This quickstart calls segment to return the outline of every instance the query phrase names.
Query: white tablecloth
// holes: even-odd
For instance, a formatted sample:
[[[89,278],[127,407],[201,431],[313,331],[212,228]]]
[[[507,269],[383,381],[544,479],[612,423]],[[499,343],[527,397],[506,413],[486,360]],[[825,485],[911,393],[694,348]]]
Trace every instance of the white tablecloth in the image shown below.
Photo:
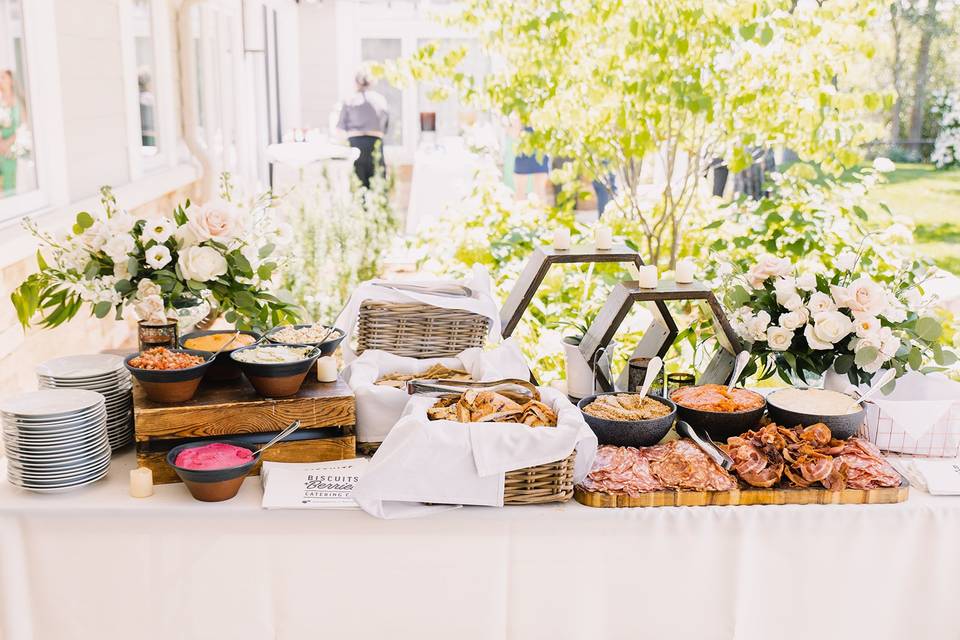
[[[533,507],[467,508],[417,520],[380,521],[358,511],[262,511],[259,479],[247,479],[237,499],[219,504],[194,503],[181,485],[163,485],[151,499],[137,500],[127,497],[125,476],[134,463],[129,453],[116,461],[108,480],[83,490],[57,495],[32,495],[0,483],[0,636],[5,640],[68,640],[76,638],[226,638],[237,639],[364,638],[551,639],[667,638],[671,639],[956,638],[960,632],[955,600],[960,588],[960,498],[933,498],[916,489],[902,505],[653,508],[626,510],[589,509],[574,503]]]

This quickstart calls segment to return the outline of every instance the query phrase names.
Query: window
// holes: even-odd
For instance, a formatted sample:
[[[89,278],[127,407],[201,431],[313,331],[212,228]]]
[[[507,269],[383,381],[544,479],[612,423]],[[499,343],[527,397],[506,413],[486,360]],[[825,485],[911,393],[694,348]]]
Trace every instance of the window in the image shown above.
[[[21,0],[0,0],[0,198],[7,199],[17,195],[38,190],[38,183],[34,149],[29,79],[26,55]]]
[[[393,86],[383,79],[379,79],[371,88],[386,97],[389,108],[389,121],[388,128],[383,143],[390,145],[402,145],[404,140],[403,121],[403,94],[401,89]],[[361,42],[361,61],[366,62],[381,62],[400,58],[402,54],[402,41],[398,38],[363,38]]]
[[[132,26],[134,45],[139,111],[141,150],[143,157],[155,157],[158,152],[158,135],[156,85],[157,78],[155,58],[155,46],[153,28],[153,19],[151,6],[152,0],[133,0],[132,13]]]

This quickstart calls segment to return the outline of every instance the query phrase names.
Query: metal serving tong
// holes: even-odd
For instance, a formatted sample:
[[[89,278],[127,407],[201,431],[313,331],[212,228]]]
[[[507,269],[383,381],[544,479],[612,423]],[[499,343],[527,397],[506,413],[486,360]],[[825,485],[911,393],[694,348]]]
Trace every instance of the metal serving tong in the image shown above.
[[[473,290],[466,286],[455,284],[436,284],[432,285],[412,283],[396,282],[377,282],[373,285],[398,291],[404,291],[421,294],[457,298],[473,296]]]
[[[407,382],[407,392],[411,395],[422,395],[436,397],[444,397],[457,396],[470,389],[495,392],[505,396],[515,401],[523,403],[533,400],[540,400],[540,394],[536,387],[528,381],[511,378],[484,382],[447,380],[441,379],[415,379]]]
[[[682,437],[687,437],[694,441],[699,447],[705,453],[712,459],[722,468],[728,471],[734,467],[734,461],[724,451],[715,445],[706,430],[702,429],[696,429],[686,421],[678,420],[676,424],[676,431]]]

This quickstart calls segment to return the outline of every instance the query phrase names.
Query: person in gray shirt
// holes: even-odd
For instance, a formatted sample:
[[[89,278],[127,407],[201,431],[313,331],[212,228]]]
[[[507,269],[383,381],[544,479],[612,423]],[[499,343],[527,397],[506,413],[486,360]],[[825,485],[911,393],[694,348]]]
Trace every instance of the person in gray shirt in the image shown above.
[[[378,170],[383,175],[386,169],[383,157],[383,139],[389,124],[389,108],[385,97],[379,93],[370,89],[371,81],[365,73],[361,72],[355,75],[356,93],[343,103],[340,113],[337,128],[345,133],[351,146],[359,150],[360,154],[354,164],[356,174],[364,188],[369,188],[371,179]]]

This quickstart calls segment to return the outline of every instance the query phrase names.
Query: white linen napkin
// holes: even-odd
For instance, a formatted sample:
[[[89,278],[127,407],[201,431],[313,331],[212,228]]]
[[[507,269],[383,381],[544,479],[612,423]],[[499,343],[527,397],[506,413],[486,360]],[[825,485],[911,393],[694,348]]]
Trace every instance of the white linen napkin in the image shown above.
[[[915,440],[919,440],[949,412],[954,403],[960,401],[960,383],[948,379],[916,372],[911,372],[898,379],[894,390],[889,396],[880,396],[873,401],[884,415],[890,418],[894,425],[905,432]]]
[[[399,356],[382,350],[367,350],[344,369],[343,377],[355,394],[357,418],[356,428],[358,442],[382,442],[399,419],[410,397],[405,390],[374,384],[379,378],[390,373],[414,374],[423,372],[436,364],[468,371],[474,380],[485,381],[507,378],[529,379],[530,372],[518,347],[512,339],[508,339],[488,352],[476,347],[466,350],[454,358],[439,358],[421,359]]]
[[[490,278],[486,269],[481,265],[474,265],[471,279],[465,283],[473,292],[473,297],[453,297],[427,294],[389,287],[390,281],[377,279],[368,281],[358,286],[351,295],[350,300],[335,322],[335,326],[346,333],[341,345],[345,363],[350,364],[357,356],[351,345],[352,335],[356,326],[361,304],[366,300],[374,300],[388,302],[418,302],[442,308],[463,310],[475,313],[491,319],[489,335],[489,341],[494,344],[500,340],[500,329],[499,308],[492,296]],[[440,286],[452,284],[450,280],[411,280],[407,283],[428,286]]]
[[[381,446],[353,493],[353,497],[364,510],[377,517],[392,518],[423,516],[463,505],[503,506],[504,472],[561,460],[577,449],[574,478],[577,483],[589,472],[597,447],[597,439],[585,422],[580,411],[555,389],[540,388],[543,401],[559,414],[557,428],[532,428],[525,425],[496,423],[462,423],[442,420],[430,421],[425,411],[436,402],[435,398],[416,396],[411,398],[400,419]]]

